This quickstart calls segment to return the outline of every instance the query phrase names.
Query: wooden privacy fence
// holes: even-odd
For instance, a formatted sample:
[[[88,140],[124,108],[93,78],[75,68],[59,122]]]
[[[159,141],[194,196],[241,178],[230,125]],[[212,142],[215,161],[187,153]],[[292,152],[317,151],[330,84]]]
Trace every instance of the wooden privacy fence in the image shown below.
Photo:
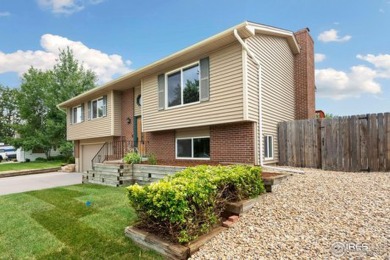
[[[287,122],[281,122],[278,126],[279,160],[280,165],[299,167],[321,168],[325,170],[346,171],[390,171],[390,113],[381,114],[374,114],[339,117],[331,119],[316,119],[302,120]]]

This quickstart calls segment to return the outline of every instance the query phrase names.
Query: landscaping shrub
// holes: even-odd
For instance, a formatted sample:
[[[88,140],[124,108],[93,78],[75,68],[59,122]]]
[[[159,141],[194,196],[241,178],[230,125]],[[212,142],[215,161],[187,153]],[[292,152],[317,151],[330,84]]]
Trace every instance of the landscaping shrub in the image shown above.
[[[131,153],[127,153],[123,159],[124,162],[128,164],[136,164],[141,163],[142,158],[140,154],[135,152],[129,152]]]
[[[39,157],[35,159],[35,162],[45,162],[48,160],[45,158]]]
[[[64,162],[68,159],[63,155],[59,155],[55,156],[51,156],[46,160],[49,161],[60,161]]]
[[[71,164],[75,164],[75,157],[71,156],[66,160],[66,163]]]
[[[242,165],[236,165],[234,166],[200,166],[188,168],[171,176],[166,177],[158,182],[145,186],[140,186],[136,184],[128,187],[128,196],[131,205],[137,212],[139,219],[139,227],[163,236],[174,242],[185,243],[189,242],[197,238],[198,236],[208,232],[218,222],[227,202],[251,198],[255,197],[265,191],[261,177],[261,168]]]
[[[157,165],[157,159],[155,155],[154,154],[150,154],[148,157],[148,163],[151,165]]]

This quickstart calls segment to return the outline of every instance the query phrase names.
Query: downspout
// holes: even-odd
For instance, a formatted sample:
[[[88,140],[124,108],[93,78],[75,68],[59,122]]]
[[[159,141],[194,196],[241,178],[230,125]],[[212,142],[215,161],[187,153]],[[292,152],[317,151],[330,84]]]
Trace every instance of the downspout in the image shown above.
[[[237,29],[234,29],[234,35],[236,38],[240,43],[247,53],[250,58],[254,61],[258,68],[258,80],[259,102],[258,112],[259,116],[258,120],[259,128],[259,148],[260,152],[259,157],[260,165],[262,168],[266,168],[283,171],[298,173],[305,173],[303,172],[304,171],[287,169],[279,167],[276,167],[264,165],[263,158],[263,144],[262,140],[263,136],[263,126],[262,105],[262,67],[260,62],[256,57],[249,49],[246,44],[239,35]]]

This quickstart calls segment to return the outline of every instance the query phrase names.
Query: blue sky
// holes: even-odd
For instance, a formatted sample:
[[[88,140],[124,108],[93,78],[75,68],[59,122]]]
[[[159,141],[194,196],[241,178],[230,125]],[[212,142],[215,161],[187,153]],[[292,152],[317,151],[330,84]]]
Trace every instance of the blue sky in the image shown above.
[[[390,112],[390,0],[357,0],[353,1],[319,0],[315,1],[301,0],[247,0],[235,1],[225,0],[167,1],[81,0],[32,0],[28,1],[0,0],[0,84],[13,87],[19,86],[20,82],[19,77],[31,66],[43,69],[50,68],[55,62],[59,48],[71,47],[74,51],[77,59],[84,62],[85,67],[95,70],[102,84],[125,73],[143,66],[242,22],[246,20],[261,23],[295,31],[308,26],[315,42],[316,64],[316,108],[337,115],[346,115],[381,112]]]

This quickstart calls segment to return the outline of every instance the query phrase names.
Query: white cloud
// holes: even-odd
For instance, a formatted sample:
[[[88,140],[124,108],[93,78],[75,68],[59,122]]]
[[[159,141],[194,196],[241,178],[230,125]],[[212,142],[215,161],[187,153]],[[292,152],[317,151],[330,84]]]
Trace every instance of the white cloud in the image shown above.
[[[356,57],[359,59],[366,61],[374,65],[375,68],[377,69],[378,77],[386,78],[390,78],[390,54],[383,54],[375,55],[371,54],[363,55],[358,54]]]
[[[315,57],[314,58],[316,63],[318,63],[324,61],[326,59],[326,55],[321,53],[315,53]]]
[[[59,49],[65,49],[68,45],[73,51],[75,58],[81,62],[86,69],[90,69],[96,73],[99,79],[99,83],[104,83],[111,80],[118,75],[121,75],[130,71],[129,65],[132,63],[128,60],[124,61],[120,55],[114,54],[109,55],[98,50],[90,48],[78,41],[73,41],[61,36],[49,34],[46,34],[41,36],[41,45],[43,49],[35,51],[29,50],[23,51],[22,49],[12,53],[6,53],[0,52],[0,73],[15,72],[21,75],[25,72],[32,66],[39,69],[46,70],[52,68],[56,62],[59,53]]]
[[[4,17],[12,15],[9,13],[11,12],[0,12],[0,17]]]
[[[350,35],[346,35],[342,37],[338,35],[338,31],[334,29],[330,29],[330,30],[320,33],[318,37],[318,40],[324,42],[344,42],[348,41],[352,38]]]
[[[62,14],[69,15],[80,11],[84,9],[86,5],[88,5],[92,4],[92,5],[101,3],[104,0],[37,0],[38,4],[41,8],[50,10],[52,13],[57,14]]]
[[[358,66],[353,66],[348,73],[343,71],[339,71],[332,68],[322,69],[315,70],[317,92],[319,97],[325,97],[335,99],[341,99],[353,97],[359,97],[364,94],[372,94],[376,95],[381,93],[381,88],[380,84],[375,81],[376,77],[378,76],[376,71],[370,68],[365,66],[360,65]]]

